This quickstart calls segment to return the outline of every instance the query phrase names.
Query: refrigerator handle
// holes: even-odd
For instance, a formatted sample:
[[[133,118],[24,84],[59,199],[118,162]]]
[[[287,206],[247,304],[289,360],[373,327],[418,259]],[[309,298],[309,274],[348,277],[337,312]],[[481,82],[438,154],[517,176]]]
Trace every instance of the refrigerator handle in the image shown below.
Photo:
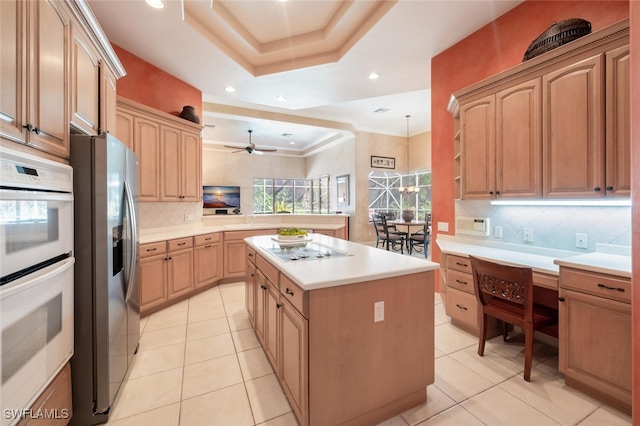
[[[137,272],[137,264],[136,260],[138,256],[137,226],[135,214],[135,205],[133,200],[133,196],[129,184],[126,180],[124,183],[125,197],[129,214],[128,214],[131,230],[131,249],[129,252],[131,256],[129,270],[129,275],[127,278],[127,288],[125,300],[127,303],[130,299],[132,290],[133,290],[135,277]]]

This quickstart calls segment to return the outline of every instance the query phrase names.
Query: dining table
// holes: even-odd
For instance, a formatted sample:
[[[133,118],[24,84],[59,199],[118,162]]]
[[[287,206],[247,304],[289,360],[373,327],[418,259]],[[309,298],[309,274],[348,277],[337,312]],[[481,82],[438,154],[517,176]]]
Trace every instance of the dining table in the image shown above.
[[[388,225],[392,225],[396,227],[399,231],[403,231],[407,233],[406,244],[407,250],[409,247],[409,238],[412,232],[411,229],[416,227],[423,228],[426,223],[424,220],[417,220],[405,221],[401,219],[397,219],[388,221]]]

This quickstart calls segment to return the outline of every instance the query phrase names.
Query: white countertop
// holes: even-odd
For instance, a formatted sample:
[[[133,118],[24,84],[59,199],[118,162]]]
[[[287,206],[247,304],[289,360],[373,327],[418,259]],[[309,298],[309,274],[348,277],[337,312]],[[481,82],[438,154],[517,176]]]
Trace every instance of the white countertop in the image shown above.
[[[350,254],[350,256],[323,258],[310,260],[285,262],[263,248],[279,244],[272,240],[272,236],[259,236],[246,238],[245,241],[263,257],[291,279],[304,290],[311,290],[342,285],[429,271],[439,269],[439,264],[430,261],[380,249],[357,243],[318,234],[309,234],[314,242],[324,245],[341,252]]]
[[[627,248],[617,249],[612,249],[611,246],[597,244],[595,249],[599,251],[584,254],[575,252],[524,246],[515,244],[495,243],[443,235],[437,238],[436,242],[443,253],[452,254],[466,257],[470,255],[508,265],[531,267],[534,271],[558,276],[559,272],[559,266],[571,267],[601,273],[609,274],[624,277],[631,277],[631,256],[625,253]]]
[[[141,229],[139,232],[139,243],[142,244],[150,243],[216,232],[256,230],[263,229],[276,229],[293,226],[304,229],[319,230],[336,230],[344,227],[343,224],[300,223],[293,224],[271,223],[253,223],[249,224],[245,223],[229,224],[214,224],[199,222],[195,222],[190,224],[171,226],[166,227]]]

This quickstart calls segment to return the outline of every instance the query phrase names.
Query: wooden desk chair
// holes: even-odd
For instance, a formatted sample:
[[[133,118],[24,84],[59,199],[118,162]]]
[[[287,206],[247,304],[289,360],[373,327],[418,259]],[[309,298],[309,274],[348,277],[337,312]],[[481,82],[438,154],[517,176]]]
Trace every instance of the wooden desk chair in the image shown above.
[[[557,313],[551,309],[533,303],[533,281],[531,268],[514,267],[501,265],[469,256],[471,263],[476,297],[480,305],[482,317],[479,339],[478,355],[483,356],[486,338],[488,315],[506,322],[523,328],[525,336],[525,356],[524,381],[530,381],[532,358],[534,330],[558,323]],[[506,332],[504,336],[506,342]]]
[[[430,231],[429,231],[431,224],[431,215],[427,213],[425,216],[425,224],[422,230],[416,232],[411,234],[407,239],[409,247],[409,254],[411,254],[414,249],[417,251],[424,250],[424,255],[427,259],[428,247],[429,242],[430,244]]]

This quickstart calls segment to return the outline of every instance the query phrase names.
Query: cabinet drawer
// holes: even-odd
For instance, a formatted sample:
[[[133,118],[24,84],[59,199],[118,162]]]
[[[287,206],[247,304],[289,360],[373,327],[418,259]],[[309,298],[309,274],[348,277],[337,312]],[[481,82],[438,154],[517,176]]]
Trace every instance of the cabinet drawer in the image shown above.
[[[193,247],[193,238],[191,237],[186,237],[184,238],[176,239],[168,241],[168,250],[171,251],[180,250]]]
[[[558,291],[558,277],[550,275],[538,273],[534,272],[532,277],[534,286],[542,287]]]
[[[631,281],[628,279],[601,274],[560,267],[560,278],[559,283],[561,288],[572,289],[577,291],[623,302],[630,303],[631,291]]]
[[[305,318],[308,318],[308,294],[304,291],[290,279],[281,273],[280,280],[280,292]]]
[[[261,230],[257,230],[237,231],[224,231],[224,241],[237,240],[244,240],[244,238],[255,236],[264,235],[269,235],[276,234],[276,229],[265,229]]]
[[[257,255],[255,250],[248,246],[246,248],[247,258],[251,263],[255,264],[256,262],[256,257]]]
[[[452,319],[452,321],[471,330],[477,330],[478,325],[477,306],[477,301],[474,295],[449,287],[447,293],[447,313]]]
[[[260,255],[256,255],[256,265],[258,269],[262,272],[273,285],[277,288],[279,282],[278,277],[279,271],[272,265],[262,257]]]
[[[461,272],[453,270],[447,270],[447,286],[453,288],[463,291],[470,294],[475,294],[473,278],[471,274]]]
[[[144,244],[140,245],[139,254],[140,258],[166,253],[166,244],[165,240],[160,242]]]
[[[194,241],[196,246],[199,246],[208,244],[221,241],[220,240],[220,234],[218,233],[208,233],[210,234],[198,235],[194,236]]]
[[[469,258],[453,255],[447,255],[446,264],[447,268],[471,274],[472,272],[471,264]]]

